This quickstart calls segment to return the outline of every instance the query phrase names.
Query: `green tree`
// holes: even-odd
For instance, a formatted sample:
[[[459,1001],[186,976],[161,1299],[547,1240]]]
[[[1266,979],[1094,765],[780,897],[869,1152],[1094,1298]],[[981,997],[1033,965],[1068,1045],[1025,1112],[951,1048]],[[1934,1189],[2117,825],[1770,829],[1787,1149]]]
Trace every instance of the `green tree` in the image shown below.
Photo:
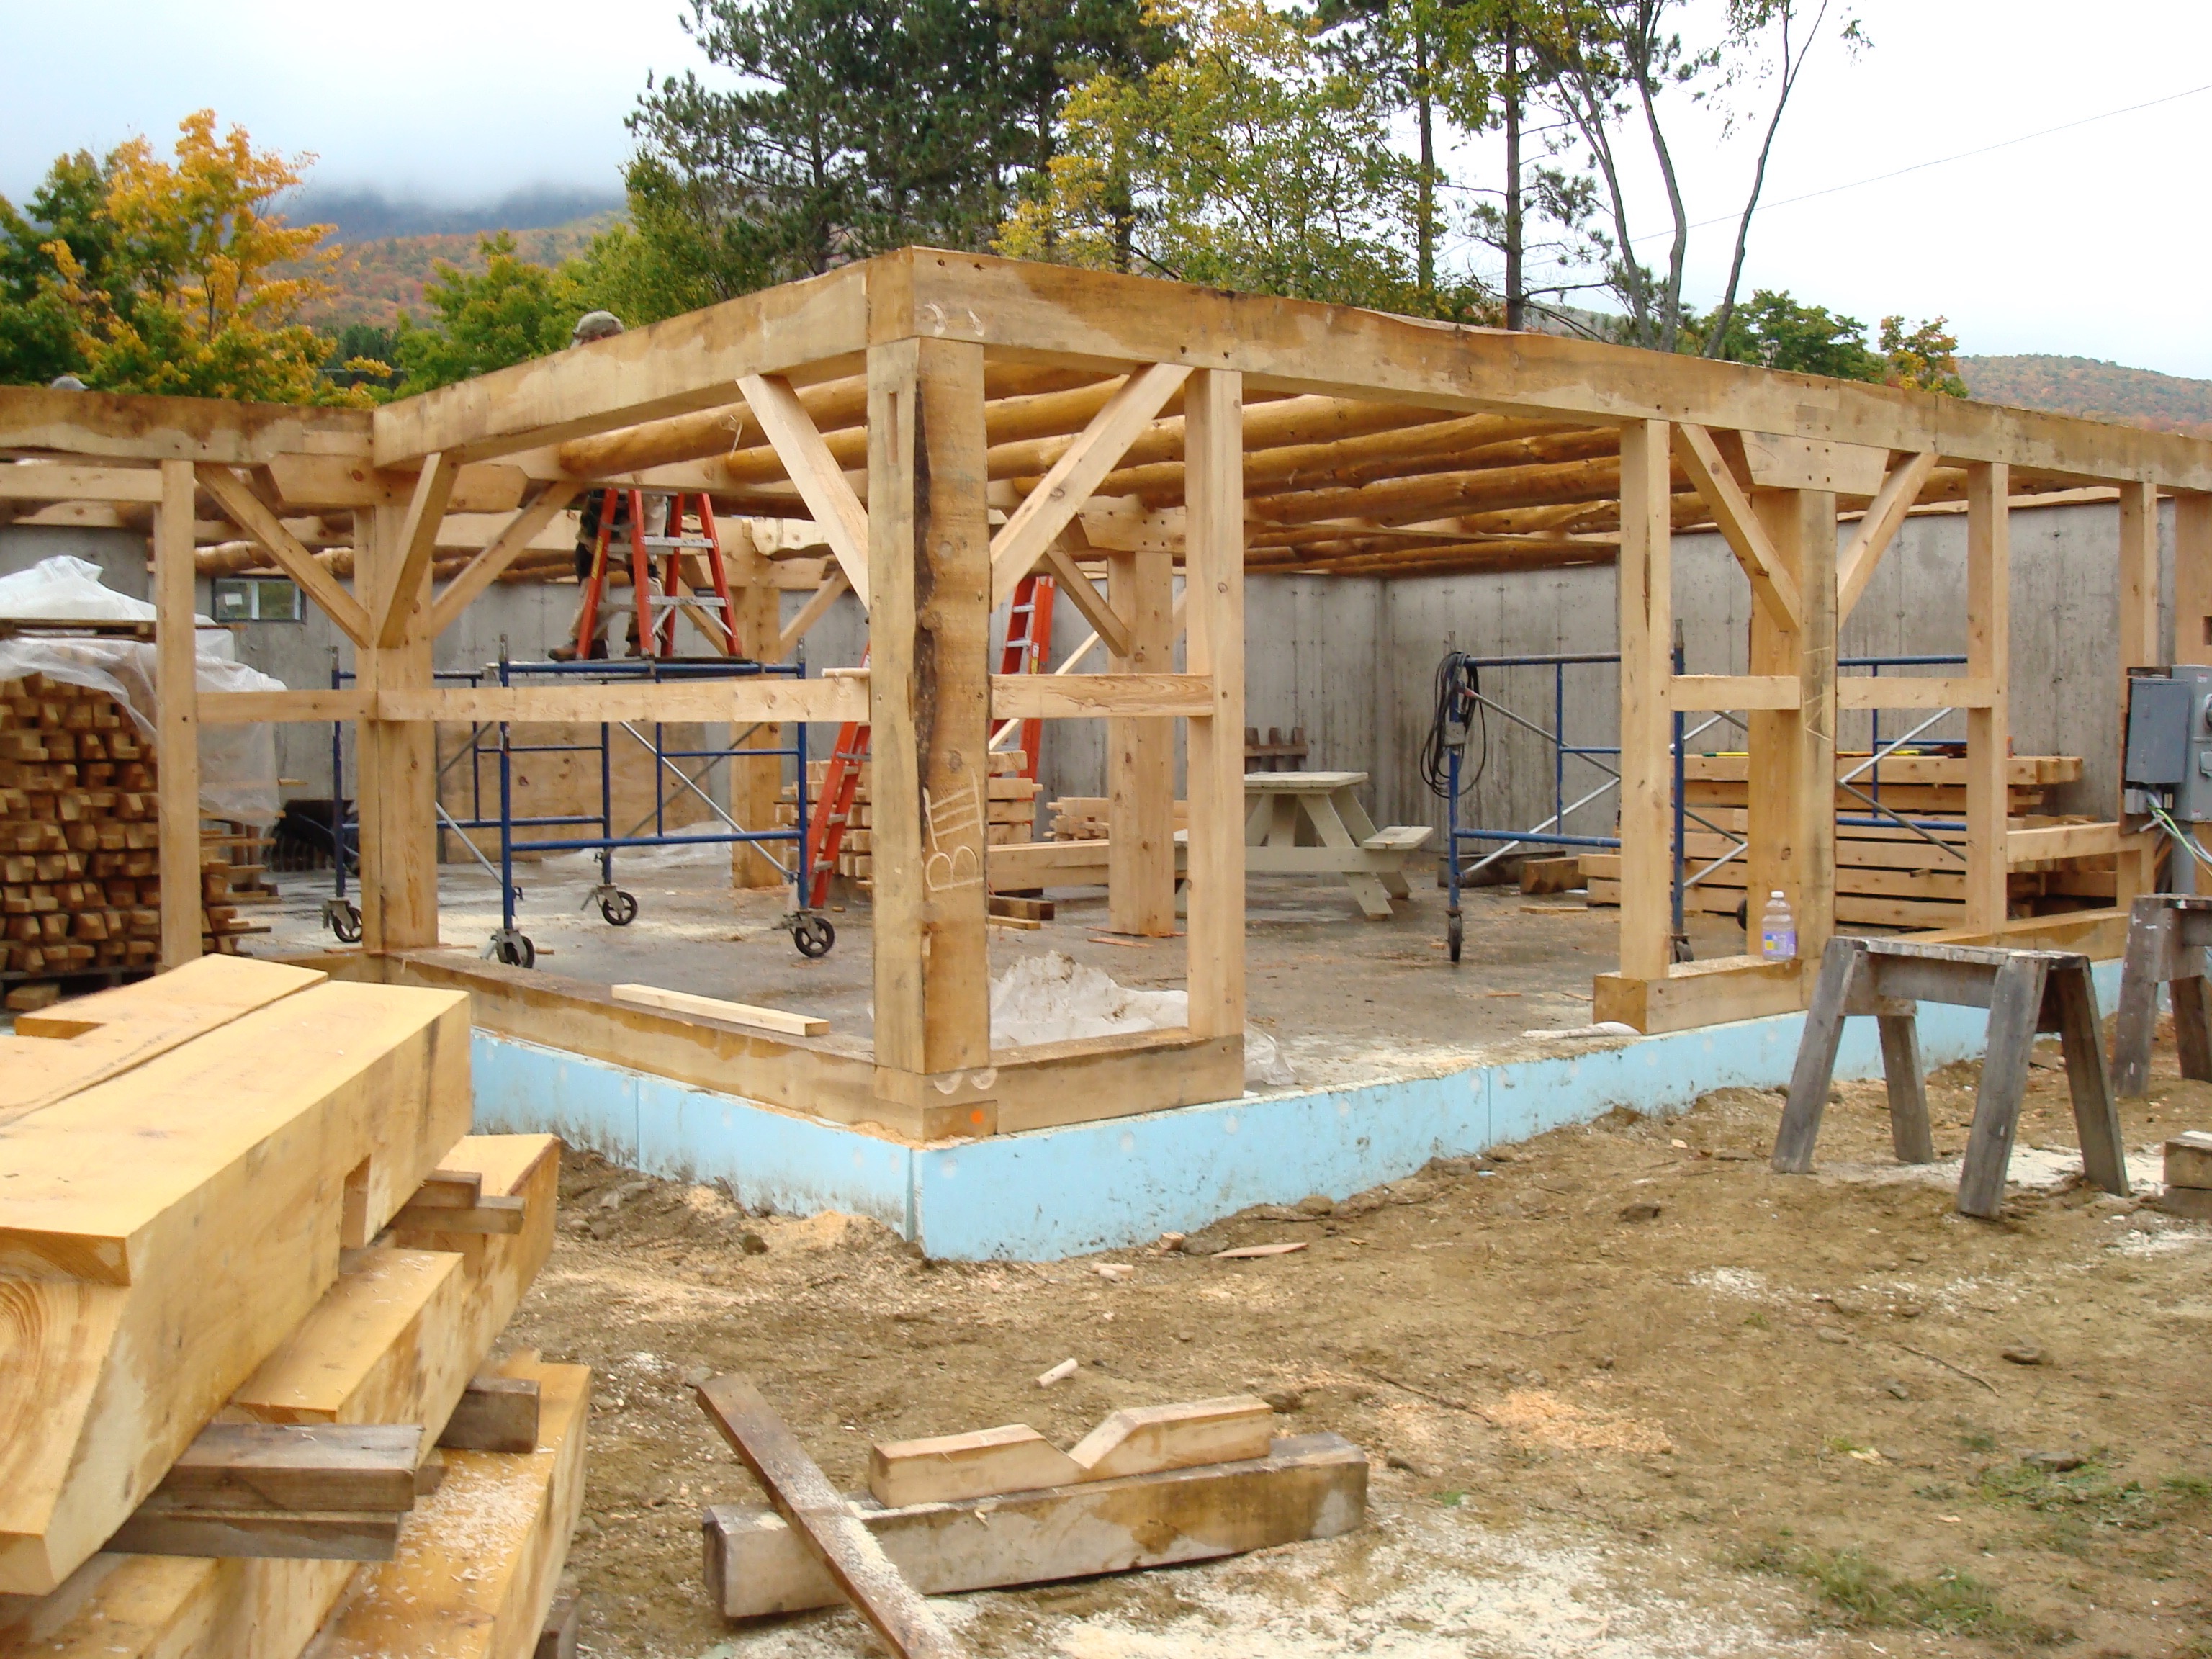
[[[424,289],[424,300],[436,319],[432,325],[417,325],[403,313],[392,348],[403,376],[398,392],[407,396],[499,369],[566,348],[577,317],[590,307],[572,276],[518,258],[513,236],[503,231],[479,241],[485,269],[471,272],[441,262]]]
[[[1196,0],[1167,13],[1184,44],[1172,58],[1137,76],[1101,72],[1071,94],[1046,189],[1010,214],[995,246],[1014,256],[1146,272],[1255,292],[1415,311],[1436,308],[1423,290],[1411,237],[1417,191],[1413,168],[1390,144],[1389,103],[1374,81],[1321,52],[1315,25],[1255,0]]]
[[[1948,319],[1937,318],[1908,331],[1901,315],[1881,319],[1878,348],[1869,344],[1864,324],[1854,318],[1796,301],[1789,292],[1759,289],[1727,313],[1684,319],[1680,349],[1780,370],[1905,386],[1961,397],[1968,395],[1954,360],[1958,343],[1948,331]]]
[[[76,313],[68,300],[52,244],[59,242],[71,250],[87,283],[110,293],[112,304],[128,306],[128,284],[118,286],[113,255],[115,232],[104,212],[109,185],[106,170],[88,151],[58,156],[21,211],[0,197],[0,383],[44,384],[61,374],[81,372],[87,365],[78,343]]]

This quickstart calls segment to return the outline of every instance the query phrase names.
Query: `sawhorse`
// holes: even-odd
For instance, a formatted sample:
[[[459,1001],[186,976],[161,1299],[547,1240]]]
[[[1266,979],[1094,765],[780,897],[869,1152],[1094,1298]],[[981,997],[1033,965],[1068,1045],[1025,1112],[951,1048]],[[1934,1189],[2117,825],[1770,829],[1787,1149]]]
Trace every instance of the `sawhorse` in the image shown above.
[[[2129,1193],[2120,1125],[2106,1073],[2088,959],[2073,953],[1914,944],[1908,941],[1837,937],[1828,945],[1806,1023],[1771,1163],[1778,1173],[1808,1173],[1846,1016],[1874,1015],[1879,1022],[1895,1154],[1902,1164],[1936,1161],[1917,1032],[1916,1004],[1926,1001],[1989,1009],[1987,1042],[1976,1108],[1960,1175],[1956,1209],[1967,1215],[1992,1219],[1999,1214],[2034,1041],[2039,1031],[2056,1031],[2061,1038],[2086,1176],[2109,1193]]]
[[[2138,1098],[2147,1094],[2160,985],[2170,986],[2180,1073],[2184,1079],[2212,1082],[2212,1012],[2208,1012],[2203,949],[2212,945],[2212,897],[2150,893],[2133,900],[2122,972],[2112,1061],[2113,1089],[2120,1098]]]

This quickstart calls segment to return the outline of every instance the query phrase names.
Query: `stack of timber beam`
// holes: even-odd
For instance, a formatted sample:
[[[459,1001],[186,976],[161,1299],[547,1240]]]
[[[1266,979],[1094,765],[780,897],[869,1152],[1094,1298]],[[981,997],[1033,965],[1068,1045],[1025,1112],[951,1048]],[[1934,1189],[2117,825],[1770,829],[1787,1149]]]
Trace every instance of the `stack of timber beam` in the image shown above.
[[[70,1004],[67,1017],[30,1014],[0,1044],[0,1659],[125,1655],[148,1659],[296,1659],[301,1655],[517,1656],[537,1647],[580,1503],[590,1372],[522,1354],[487,1364],[501,1333],[550,1249],[559,1147],[552,1136],[471,1136],[468,1000],[460,993],[333,981],[313,970],[220,955]]]
[[[1048,802],[1051,816],[1048,824],[1050,838],[1056,841],[1106,841],[1109,836],[1109,799],[1103,797],[1060,797]],[[1188,801],[1179,799],[1173,803],[1173,829],[1178,832],[1187,830],[1188,824]]]
[[[1837,921],[1848,925],[1938,929],[1960,926],[1964,914],[1966,836],[1962,826],[1930,829],[1924,835],[1900,824],[1839,824],[1836,831]],[[1685,805],[1695,815],[1685,830],[1684,859],[1692,873],[1727,854],[1747,831],[1748,760],[1741,753],[1692,755],[1685,759]],[[2114,856],[2103,854],[2014,866],[2008,875],[2012,915],[2028,916],[2112,905],[2117,881]],[[1878,798],[1884,806],[1907,817],[1964,823],[1966,762],[1956,753],[1899,753],[1882,761]],[[2080,780],[2081,757],[2014,756],[2008,761],[2008,823],[2013,830],[2088,821],[2039,814],[2048,788]],[[1740,854],[1685,891],[1686,910],[1732,916],[1745,902],[1746,866]],[[1583,854],[1579,864],[1591,905],[1619,903],[1618,854]],[[1839,817],[1878,817],[1860,796],[1838,788],[1834,806]],[[1869,757],[1863,753],[1837,755],[1838,779],[1858,770]],[[1875,793],[1870,773],[1862,773],[1850,787],[1870,796]]]
[[[119,703],[103,692],[34,675],[0,683],[0,982],[9,983],[8,1006],[20,1010],[55,1001],[66,976],[153,968],[159,956],[160,918],[158,775],[153,748]],[[240,935],[268,930],[240,921],[230,891],[231,866],[220,830],[203,843],[201,891],[191,900],[202,907],[204,949],[234,954]]]
[[[998,847],[1033,840],[1038,783],[1019,775],[1027,757],[1021,750],[991,752],[986,809],[987,845]],[[836,873],[864,890],[872,881],[870,769],[865,762],[860,768],[848,821],[841,844]],[[817,762],[810,766],[809,817],[822,811],[828,763]],[[777,826],[787,828],[796,822],[796,787],[783,787],[777,811]]]

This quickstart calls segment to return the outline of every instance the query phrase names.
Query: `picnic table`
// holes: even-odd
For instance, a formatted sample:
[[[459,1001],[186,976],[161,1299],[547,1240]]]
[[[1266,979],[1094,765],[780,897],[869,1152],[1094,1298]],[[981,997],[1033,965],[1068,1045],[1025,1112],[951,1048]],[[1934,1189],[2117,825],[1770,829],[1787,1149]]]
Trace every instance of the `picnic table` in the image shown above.
[[[1401,870],[1407,858],[1425,846],[1434,831],[1429,825],[1396,825],[1377,830],[1355,793],[1369,779],[1365,772],[1255,772],[1245,775],[1247,873],[1340,875],[1369,919],[1389,919],[1391,897],[1408,898],[1411,892]]]

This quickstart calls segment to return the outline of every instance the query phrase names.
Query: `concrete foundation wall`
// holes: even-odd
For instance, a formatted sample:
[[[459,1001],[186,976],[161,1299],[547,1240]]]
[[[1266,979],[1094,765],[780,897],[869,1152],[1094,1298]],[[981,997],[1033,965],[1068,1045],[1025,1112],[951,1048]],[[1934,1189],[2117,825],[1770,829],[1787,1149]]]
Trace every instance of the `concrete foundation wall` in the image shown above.
[[[1488,656],[1614,651],[1617,623],[1610,566],[1553,571],[1401,580],[1256,576],[1248,583],[1248,725],[1306,729],[1312,769],[1367,770],[1377,822],[1443,823],[1442,804],[1421,787],[1416,764],[1431,717],[1435,666],[1446,648]],[[2108,815],[2117,790],[2117,505],[2101,504],[2020,510],[2012,514],[2013,727],[2017,751],[2081,754],[2085,779],[2051,800],[2052,810]],[[1944,513],[1908,520],[1843,632],[1843,655],[1960,653],[1965,647],[1965,516]],[[1690,672],[1743,672],[1747,663],[1749,586],[1716,534],[1675,538],[1674,592]],[[497,660],[502,638],[516,659],[538,659],[568,632],[576,598],[572,585],[495,584],[438,643],[440,670],[479,667]],[[1528,827],[1552,811],[1554,763],[1547,744],[1492,713],[1486,763],[1462,821],[1497,828]],[[146,538],[127,532],[0,526],[0,574],[64,552],[100,562],[112,587],[146,596]],[[304,623],[252,623],[240,629],[239,657],[296,687],[327,685],[337,634],[312,607]],[[1075,720],[1048,726],[1041,778],[1046,796],[1104,793],[1104,723]],[[1565,730],[1574,743],[1608,749],[1617,743],[1617,674],[1609,664],[1565,671]],[[329,728],[281,727],[278,766],[300,795],[328,793]],[[807,646],[810,672],[860,663],[865,647],[863,617],[848,595],[817,626]],[[1485,690],[1516,714],[1547,729],[1554,725],[1553,670],[1520,667],[1486,674]],[[1610,791],[1568,819],[1570,834],[1610,834],[1616,805]],[[1570,758],[1564,771],[1569,801],[1602,781],[1592,763]],[[1054,660],[1087,631],[1070,606],[1060,608]],[[1741,732],[1721,723],[1694,741],[1695,749],[1740,749]],[[1847,715],[1840,736],[1849,747],[1867,743],[1867,716]],[[816,726],[808,735],[815,754],[826,754],[836,728]],[[2161,562],[2171,568],[2171,505],[2161,517]],[[1962,736],[1963,720],[1955,716],[1929,731],[1930,738]],[[1893,737],[1908,728],[1892,714],[1883,727]],[[787,620],[806,596],[784,595]]]

